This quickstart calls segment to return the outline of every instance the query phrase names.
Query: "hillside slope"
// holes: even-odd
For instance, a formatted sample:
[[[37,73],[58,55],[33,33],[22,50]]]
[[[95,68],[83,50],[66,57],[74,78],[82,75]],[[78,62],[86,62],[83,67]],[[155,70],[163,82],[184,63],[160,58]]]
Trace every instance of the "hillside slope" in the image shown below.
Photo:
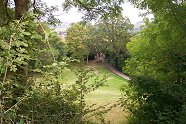
[[[120,96],[121,92],[120,91],[120,87],[121,89],[122,85],[127,84],[127,80],[126,80],[119,76],[115,74],[106,68],[103,64],[92,62],[93,63],[89,63],[86,67],[91,68],[96,72],[97,72],[99,76],[103,75],[107,75],[107,82],[104,84],[108,85],[106,87],[102,87],[87,95],[86,98],[87,104],[93,104],[102,105],[111,104],[109,105],[117,104],[118,99]],[[105,118],[108,122],[109,120],[111,124],[124,124],[124,121],[125,123],[127,117],[127,113],[123,112],[122,107],[121,109],[118,105],[117,107],[112,109],[109,113],[105,115]]]
[[[86,100],[85,98],[87,105],[97,104],[96,105],[95,107],[102,106],[111,106],[115,104],[117,104],[118,99],[119,99],[121,94],[120,89],[122,86],[123,85],[129,83],[125,79],[115,74],[111,71],[106,66],[101,63],[96,63],[95,61],[91,61],[88,65],[83,65],[83,68],[87,68],[93,70],[94,73],[100,78],[105,76],[106,74],[107,80],[105,83],[106,86],[99,88],[96,90],[86,95]],[[114,108],[109,112],[105,116],[106,121],[110,121],[110,124],[126,124],[123,122],[125,122],[127,117],[127,113],[122,111],[124,110],[118,106]],[[80,65],[73,64],[70,68],[71,69],[67,69],[64,74],[63,82],[68,84],[70,83],[74,83],[77,79],[76,75],[73,72],[73,70],[80,68]],[[94,80],[89,80],[89,84],[93,83]]]

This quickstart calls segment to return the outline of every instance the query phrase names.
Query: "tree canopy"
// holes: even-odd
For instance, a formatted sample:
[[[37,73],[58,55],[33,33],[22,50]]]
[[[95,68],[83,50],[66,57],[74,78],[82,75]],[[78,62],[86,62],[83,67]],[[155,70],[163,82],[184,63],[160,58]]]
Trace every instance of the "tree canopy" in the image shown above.
[[[75,0],[77,1],[71,0],[65,0],[64,4],[63,5],[63,6],[65,10],[69,10],[70,8],[74,7],[78,8],[79,11],[83,11],[85,13],[84,15],[84,19],[87,20],[97,19],[99,17],[103,18],[107,18],[109,16],[117,16],[121,14],[122,8],[121,4],[125,1],[123,0]]]
[[[69,46],[69,52],[70,56],[76,59],[78,59],[82,61],[87,57],[89,53],[89,49],[87,44],[89,43],[91,38],[90,35],[91,29],[91,25],[80,23],[75,23],[74,25],[73,23],[69,29],[67,29],[67,35],[65,39],[65,43],[66,41],[68,48]]]
[[[165,1],[152,1],[142,0],[144,1],[133,0],[132,2],[139,7],[146,8],[150,9],[155,16],[155,19],[152,23],[146,22],[146,28],[138,34],[132,38],[131,42],[126,45],[131,55],[130,60],[129,58],[125,67],[126,71],[132,76],[133,80],[129,87],[127,86],[123,88],[124,94],[124,102],[132,114],[131,118],[130,123],[134,124],[141,123],[151,124],[172,123],[179,123],[181,124],[186,122],[185,117],[185,105],[186,103],[185,98],[186,84],[185,86],[186,72],[185,68],[186,52],[185,48],[186,46],[186,33],[184,27],[186,26],[185,17],[186,11],[184,11],[186,7],[184,1],[173,1],[169,0]],[[129,88],[128,90],[125,90],[125,88]]]
[[[107,61],[121,71],[122,69],[123,64],[124,60],[128,57],[128,54],[126,49],[126,45],[130,40],[131,35],[130,31],[133,29],[133,25],[132,25],[127,17],[120,16],[118,17],[112,17],[105,19],[103,19],[99,21],[95,24],[95,28],[93,32],[95,36],[93,40],[93,42],[94,42],[98,52],[101,52],[105,54],[106,56]]]

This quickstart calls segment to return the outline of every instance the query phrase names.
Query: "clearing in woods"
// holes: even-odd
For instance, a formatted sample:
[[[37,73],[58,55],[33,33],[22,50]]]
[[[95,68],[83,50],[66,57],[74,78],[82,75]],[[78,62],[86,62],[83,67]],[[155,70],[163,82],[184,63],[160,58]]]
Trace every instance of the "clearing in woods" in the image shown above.
[[[106,83],[105,83],[107,86],[102,87],[92,92],[86,96],[86,101],[88,105],[96,104],[96,106],[105,105],[109,104],[110,105],[117,104],[118,98],[119,98],[121,94],[120,90],[121,86],[128,83],[126,79],[117,75],[107,67],[103,64],[92,61],[93,62],[89,62],[89,64],[84,67],[89,68],[91,68],[97,75],[102,76],[107,75],[108,78],[107,79]],[[106,121],[110,121],[111,124],[125,124],[125,123],[127,119],[127,113],[123,111],[123,108],[121,108],[118,106],[117,106],[107,113],[105,116]],[[71,71],[72,70],[68,70],[64,73],[66,74],[64,79],[64,82],[68,82],[71,83],[77,79],[71,77],[75,77],[74,73],[73,75]],[[90,82],[91,84],[91,81]]]

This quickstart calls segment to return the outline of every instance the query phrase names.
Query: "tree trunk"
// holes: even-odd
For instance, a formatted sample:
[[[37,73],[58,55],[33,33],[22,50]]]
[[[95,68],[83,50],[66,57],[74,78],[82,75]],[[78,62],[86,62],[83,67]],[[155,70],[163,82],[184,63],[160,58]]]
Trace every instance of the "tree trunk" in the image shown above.
[[[24,13],[28,11],[28,6],[29,0],[14,0],[15,4],[15,19],[19,20],[22,16]],[[28,74],[28,61],[27,64],[22,66],[22,67],[17,70],[21,72],[22,70],[23,72],[24,81],[27,82]]]
[[[28,6],[29,0],[14,0],[15,4],[15,19],[20,19],[22,16],[24,12],[28,11]]]

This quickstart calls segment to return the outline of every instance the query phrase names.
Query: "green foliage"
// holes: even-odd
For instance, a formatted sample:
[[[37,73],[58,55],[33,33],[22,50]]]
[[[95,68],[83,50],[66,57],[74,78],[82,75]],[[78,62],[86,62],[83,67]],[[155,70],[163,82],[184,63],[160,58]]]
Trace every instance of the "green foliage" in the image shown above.
[[[52,13],[57,10],[55,7],[49,8],[44,4],[39,1],[36,5],[35,0],[33,7],[29,6],[29,10],[33,10],[35,14],[25,13],[22,17],[22,13],[26,11],[20,11],[21,15],[20,20],[8,20],[7,16],[2,16],[6,9],[13,13],[14,9],[10,10],[7,3],[5,7],[0,5],[1,14],[0,25],[3,25],[0,29],[0,82],[0,118],[1,123],[50,123],[73,124],[94,123],[91,119],[92,116],[96,116],[101,121],[97,123],[106,123],[102,115],[111,109],[111,107],[106,109],[102,106],[96,108],[92,107],[95,105],[87,106],[85,103],[85,94],[95,90],[99,87],[103,86],[103,82],[105,82],[105,78],[101,79],[93,78],[95,82],[94,84],[88,84],[88,80],[94,76],[88,70],[79,70],[77,74],[78,75],[78,79],[75,84],[67,85],[62,83],[61,81],[63,77],[63,69],[67,66],[67,62],[71,60],[65,56],[64,45],[54,31],[50,30],[46,24],[40,22],[39,20],[46,19],[42,17],[47,17],[47,22],[51,24],[57,23]],[[74,58],[83,59],[85,55],[88,55],[90,48],[88,45],[90,29],[93,28],[89,25],[75,24],[75,28],[71,31],[72,35],[70,39],[69,51],[74,54]],[[75,35],[80,35],[80,38],[74,39],[73,30],[77,31]],[[121,8],[117,8],[115,12],[112,14],[117,14]],[[108,2],[111,9],[112,2]],[[9,23],[4,24],[3,21],[9,21]],[[76,50],[80,50],[79,54],[76,54]],[[77,47],[77,42],[81,44]],[[121,4],[117,2],[113,4]],[[2,1],[3,6],[5,1]],[[77,25],[78,29],[75,29]]]
[[[9,22],[13,17],[13,10],[9,8],[9,2],[6,0],[1,0],[0,3],[0,26],[2,26],[8,24]]]
[[[76,24],[72,24],[71,26],[67,31],[67,35],[65,39],[65,41],[67,44],[68,48],[68,52],[71,57],[75,59],[77,59],[81,61],[85,61],[84,60],[87,56],[89,53],[89,47],[88,49],[87,45],[89,42],[91,37],[90,36],[91,29],[89,25],[87,25],[80,23],[74,23]]]
[[[103,64],[99,63],[89,63],[87,67],[87,65],[83,65],[83,68],[91,68],[91,72],[95,73],[90,75],[92,75],[91,77],[86,84],[87,87],[89,87],[93,84],[95,84],[95,80],[97,80],[98,81],[106,78],[106,81],[104,87],[97,88],[93,88],[96,89],[96,90],[87,94],[85,94],[85,100],[87,105],[86,109],[89,108],[92,112],[86,114],[84,119],[97,122],[98,124],[103,123],[102,121],[108,122],[106,121],[112,121],[109,123],[117,122],[123,119],[121,115],[125,115],[124,114],[121,109],[117,106],[116,108],[117,101],[120,96],[120,88],[124,83],[128,83],[124,79],[114,74],[108,70],[107,70]],[[76,73],[82,72],[82,70],[78,71],[79,70],[80,66],[80,64],[77,65],[77,63],[71,66],[70,69],[65,71],[65,78],[66,76],[70,79],[65,79],[64,82],[69,82],[67,83],[75,82],[74,79],[76,79],[79,74]],[[74,68],[78,68],[78,70],[73,73],[72,73],[74,69]],[[118,115],[118,111],[121,112],[119,118]],[[70,72],[70,77],[69,75]]]
[[[77,73],[78,78],[75,84],[64,84],[60,81],[62,77],[63,79],[62,73],[66,63],[62,62],[58,62],[60,63],[54,63],[45,67],[44,68],[44,75],[33,79],[31,81],[35,84],[32,89],[32,91],[29,91],[30,97],[24,102],[19,106],[20,110],[27,110],[21,115],[27,115],[26,117],[30,118],[31,122],[40,123],[60,123],[65,124],[67,123],[72,124],[77,123],[75,124],[93,123],[92,119],[91,121],[92,116],[97,116],[95,115],[100,114],[100,118],[105,112],[100,112],[100,108],[92,108],[92,104],[91,106],[87,106],[85,102],[85,95],[90,92],[93,91],[102,86],[105,81],[105,78],[101,79],[96,79],[94,83],[89,85],[87,84],[90,79],[94,77],[94,74],[89,70],[78,70]]]
[[[50,25],[57,25],[61,23],[60,20],[55,17],[53,13],[59,10],[57,6],[53,6],[49,7],[43,1],[39,0],[36,1],[27,1],[29,2],[28,7],[28,11],[32,12],[36,15],[33,15],[42,22],[46,23]],[[15,1],[11,0],[1,0],[0,3],[0,26],[8,25],[9,23],[10,22],[14,20],[15,18],[16,13],[17,13],[14,8],[16,5],[15,6]],[[23,7],[28,5],[25,4],[25,6],[23,3]],[[21,3],[23,2],[22,0]],[[21,11],[20,9],[19,11]]]
[[[182,124],[186,123],[186,117],[185,119],[186,115],[186,108],[185,103],[182,107],[182,109],[179,114],[180,115],[178,119],[178,122],[181,124]]]
[[[77,74],[78,75],[78,79],[75,84],[71,84],[67,85],[62,83],[61,81],[63,77],[63,71],[67,64],[71,60],[64,56],[63,48],[63,44],[60,40],[56,33],[49,29],[46,25],[42,24],[38,21],[38,24],[33,16],[28,14],[23,17],[19,20],[13,22],[6,26],[0,28],[3,33],[0,34],[0,48],[1,52],[0,56],[1,64],[0,62],[1,72],[1,93],[1,100],[0,104],[1,110],[1,123],[50,123],[59,124],[57,123],[66,124],[74,124],[93,123],[92,120],[85,117],[88,114],[92,116],[98,114],[103,121],[102,113],[103,114],[109,110],[100,111],[100,108],[96,108],[92,109],[91,106],[86,106],[84,96],[88,93],[94,90],[103,85],[103,82],[105,82],[105,78],[101,79],[95,79],[95,84],[87,85],[88,80],[93,77],[90,71],[84,70],[79,70]],[[20,70],[26,66],[24,65],[28,65],[28,76],[26,81],[22,78],[25,76],[21,73],[24,73]],[[56,60],[63,60],[60,62]]]
[[[35,83],[30,83],[28,79],[38,75],[42,76],[40,69],[44,65],[54,62],[55,52],[49,53],[51,52],[46,50],[52,50],[50,45],[51,39],[56,38],[58,34],[52,34],[52,31],[34,18],[33,15],[25,14],[20,20],[16,20],[3,27],[0,28],[1,32],[0,37],[0,50],[1,52],[0,57],[1,63],[0,63],[1,91],[1,103],[0,101],[1,107],[1,123],[10,123],[10,121],[14,122],[18,122],[18,121],[23,119],[22,116],[24,115],[24,119],[28,117],[27,115],[29,112],[26,115],[23,114],[26,109],[22,109],[18,107],[28,97],[27,90],[32,89],[32,85]],[[46,97],[42,92],[38,93],[42,96],[40,97]],[[34,96],[30,98],[35,100]],[[54,43],[58,41],[53,41]],[[26,77],[26,80],[23,78]],[[26,72],[27,74],[23,73]]]
[[[183,12],[184,8],[185,10],[184,4],[176,4],[171,1],[165,1],[161,3],[155,0],[154,3],[148,3],[149,6],[158,3],[166,8],[167,13],[161,12],[164,10],[157,10],[151,8],[155,15],[155,21],[150,24],[147,23],[146,28],[138,34],[133,39],[132,37],[132,42],[128,43],[127,47],[132,57],[128,60],[125,69],[132,77],[132,81],[129,87],[132,91],[124,90],[123,105],[128,102],[127,108],[132,112],[130,122],[132,124],[142,123],[149,124],[163,124],[165,123],[170,124],[181,123],[185,123],[185,120],[183,118],[185,109],[184,107],[186,102],[185,99],[185,94],[186,88],[185,81],[186,77],[185,62],[186,58],[185,53],[186,41],[185,37],[186,33],[182,26],[185,26],[185,18],[176,13]],[[175,15],[173,15],[172,11],[168,11],[170,8],[169,4],[176,5],[176,8],[174,9]],[[133,111],[133,105],[135,109]]]
[[[130,40],[131,35],[129,32],[133,27],[128,18],[120,16],[116,18],[111,17],[105,20],[100,20],[95,26],[94,32],[93,32],[95,36],[93,38],[96,50],[98,53],[100,52],[105,54],[106,56],[107,61],[113,65],[118,69],[121,71],[123,62],[128,56],[127,50],[126,49],[126,45]]]
[[[129,122],[132,124],[140,123],[151,124],[176,123],[180,115],[178,114],[179,110],[180,109],[178,109],[181,103],[174,97],[169,94],[166,89],[162,89],[160,82],[156,81],[153,79],[147,79],[147,77],[138,77],[133,79],[132,85],[125,87],[122,88],[123,92],[122,105],[131,112],[132,116],[130,118]]]
[[[105,54],[108,61],[110,63],[120,70],[122,70],[122,64],[124,60],[128,57],[128,54],[126,48],[126,43],[129,42],[131,35],[128,31],[132,30],[132,25],[129,20],[128,18],[120,16],[121,17],[115,18],[111,18],[111,17],[106,20],[101,20],[98,22],[93,26],[89,24],[85,24],[81,23],[73,24],[67,31],[66,41],[67,45],[69,48],[69,56],[70,56],[76,59],[83,60],[89,55],[94,55],[102,53]]]
[[[60,10],[58,8],[57,6],[52,6],[48,7],[46,3],[41,0],[38,0],[33,2],[31,1],[30,0],[30,5],[29,9],[34,11],[33,12],[35,15],[36,13],[37,19],[38,19],[42,22],[44,22],[48,24],[49,25],[53,25],[55,26],[60,24],[62,22],[54,16],[54,13]]]
[[[88,105],[86,105],[85,98],[85,96],[93,91],[94,91],[100,87],[104,86],[104,82],[106,82],[106,77],[103,77],[101,78],[93,73],[93,71],[88,69],[81,69],[77,70],[76,74],[78,78],[75,84],[73,86],[72,84],[73,92],[78,96],[76,96],[78,103],[79,109],[78,114],[79,112],[79,119],[76,120],[76,123],[81,123],[79,124],[86,123],[100,123],[104,124],[105,122],[103,115],[108,112],[111,108],[111,107],[106,109],[104,106],[101,106],[95,107],[96,104]],[[93,121],[93,117],[95,117],[98,119],[94,121]],[[92,80],[93,80],[93,83],[90,84],[89,81]]]
[[[107,19],[106,18],[115,16],[116,17],[120,15],[122,10],[121,4],[125,1],[123,0],[113,0],[115,1],[107,0],[90,0],[92,1],[86,0],[79,0],[75,1],[71,0],[65,0],[65,2],[63,4],[63,8],[68,11],[70,8],[74,7],[78,8],[78,10],[82,11],[86,14],[84,14],[84,19],[86,20],[90,20],[99,18],[99,17],[103,18]]]

